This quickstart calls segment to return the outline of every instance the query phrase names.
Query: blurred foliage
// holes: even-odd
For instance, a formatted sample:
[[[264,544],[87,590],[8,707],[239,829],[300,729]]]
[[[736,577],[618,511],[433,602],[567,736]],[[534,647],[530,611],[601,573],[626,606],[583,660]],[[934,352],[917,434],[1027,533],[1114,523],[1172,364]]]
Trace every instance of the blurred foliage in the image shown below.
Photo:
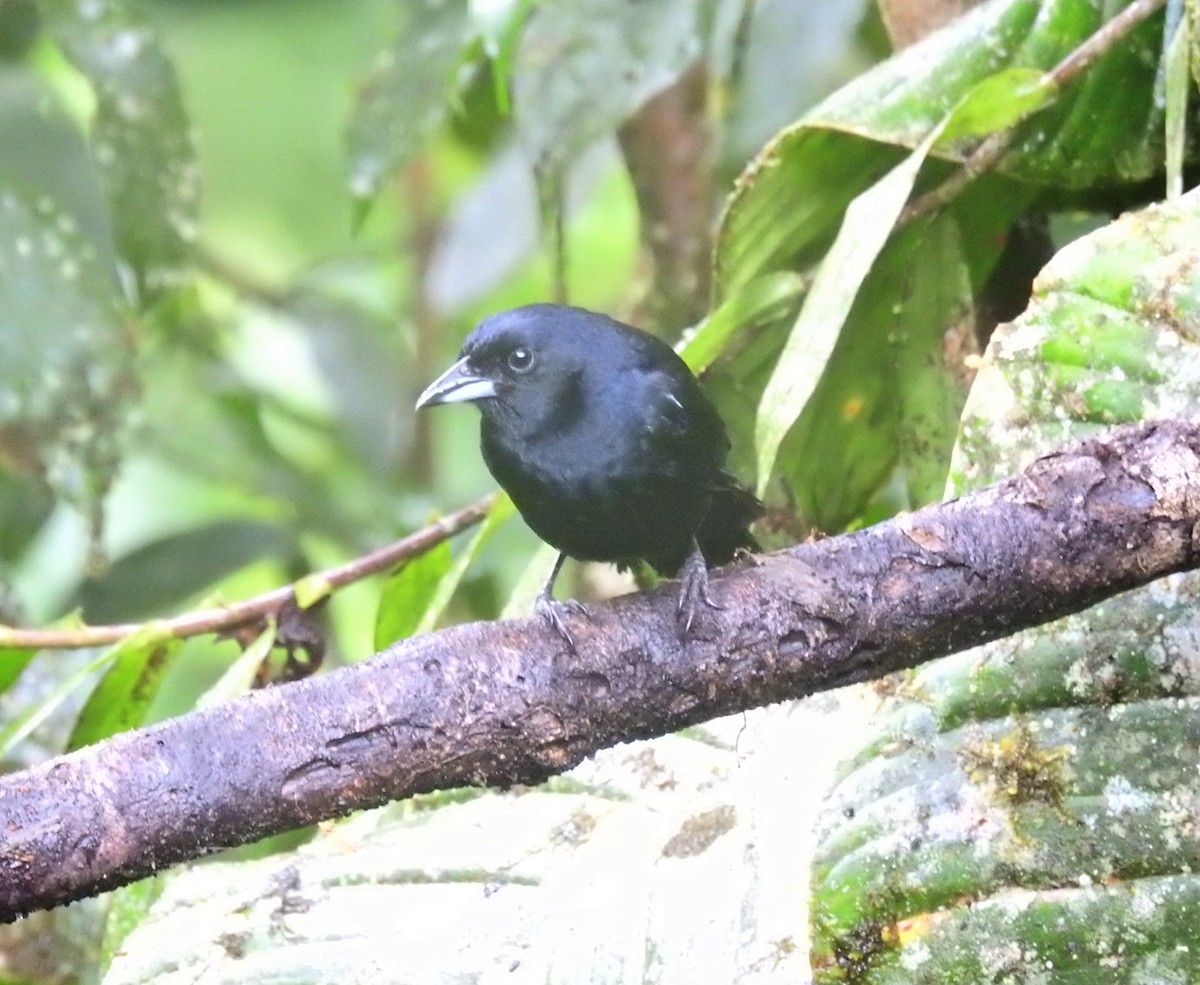
[[[1120,210],[1161,194],[1165,158],[1186,177],[1195,163],[1185,99],[1190,45],[1164,46],[1162,14],[1149,19],[1060,92],[1041,78],[1126,2],[993,0],[906,51],[886,58],[878,16],[866,1],[802,5],[783,0],[618,0],[611,2],[325,0],[0,0],[0,474],[0,623],[138,622],[250,596],[358,556],[491,489],[469,411],[415,417],[412,401],[485,312],[552,297],[561,271],[568,300],[638,321],[653,279],[639,228],[667,228],[671,205],[642,189],[671,189],[684,136],[704,157],[695,204],[714,232],[696,283],[714,283],[708,316],[682,333],[680,351],[704,376],[731,429],[734,469],[769,497],[768,544],[868,523],[941,494],[972,373],[1000,312],[1020,312],[1045,253]],[[107,652],[0,652],[0,730],[7,764],[16,765],[233,693],[253,677],[247,658],[270,651],[274,629],[168,644],[151,625]],[[352,660],[439,621],[492,617],[525,597],[544,553],[525,569],[537,542],[501,499],[477,534],[333,594],[321,614],[332,662]],[[1060,386],[1093,373],[1095,354],[1152,349],[1144,326],[1111,336],[1064,323],[1048,344]],[[936,188],[991,132],[1018,127],[999,165],[922,219],[896,218],[904,199]],[[1094,381],[1084,398],[1097,420],[1129,420],[1144,412],[1139,377]],[[701,113],[672,118],[645,109],[698,64],[703,74]],[[661,145],[656,174],[629,174],[620,150],[631,130]],[[1135,262],[1117,251],[1113,275]]]

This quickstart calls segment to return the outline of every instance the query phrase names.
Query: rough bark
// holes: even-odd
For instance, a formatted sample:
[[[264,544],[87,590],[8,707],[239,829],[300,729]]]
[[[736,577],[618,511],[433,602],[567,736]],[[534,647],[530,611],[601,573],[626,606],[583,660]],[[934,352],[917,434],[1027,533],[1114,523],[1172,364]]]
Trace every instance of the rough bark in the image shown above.
[[[1160,576],[1200,565],[1200,422],[1161,422],[1125,427],[1039,460],[1010,480],[950,503],[939,504],[859,532],[802,545],[713,574],[711,590],[722,609],[707,611],[693,638],[681,643],[674,634],[674,585],[593,606],[590,619],[573,619],[577,653],[534,620],[463,625],[405,641],[361,665],[263,691],[108,741],[0,780],[0,920],[112,888],[187,859],[276,832],[425,791],[464,785],[534,783],[569,768],[600,747],[665,733],[718,716],[885,674],[1064,615]]]

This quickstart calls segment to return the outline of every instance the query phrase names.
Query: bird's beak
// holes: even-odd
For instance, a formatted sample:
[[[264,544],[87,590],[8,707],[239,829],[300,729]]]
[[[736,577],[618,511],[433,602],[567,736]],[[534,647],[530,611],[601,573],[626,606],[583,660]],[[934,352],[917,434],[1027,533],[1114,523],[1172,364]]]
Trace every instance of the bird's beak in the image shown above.
[[[416,403],[416,410],[426,406],[458,402],[468,402],[491,398],[498,394],[493,380],[479,374],[470,368],[467,356],[457,361],[427,387],[419,397]]]

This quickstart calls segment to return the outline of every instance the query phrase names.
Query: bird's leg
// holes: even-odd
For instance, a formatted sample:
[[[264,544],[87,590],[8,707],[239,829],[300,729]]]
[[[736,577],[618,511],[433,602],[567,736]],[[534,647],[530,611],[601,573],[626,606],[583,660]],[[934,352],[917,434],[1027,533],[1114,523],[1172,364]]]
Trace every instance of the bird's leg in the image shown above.
[[[586,606],[576,600],[558,601],[553,598],[553,588],[567,555],[560,552],[550,574],[536,598],[534,605],[534,612],[552,627],[566,643],[572,652],[575,648],[574,641],[565,623],[564,614],[571,613],[588,616]]]
[[[691,541],[691,551],[679,572],[679,591],[676,610],[676,627],[679,636],[684,639],[688,637],[692,625],[701,604],[713,609],[724,608],[711,599],[708,593],[708,575],[706,561],[694,536]]]

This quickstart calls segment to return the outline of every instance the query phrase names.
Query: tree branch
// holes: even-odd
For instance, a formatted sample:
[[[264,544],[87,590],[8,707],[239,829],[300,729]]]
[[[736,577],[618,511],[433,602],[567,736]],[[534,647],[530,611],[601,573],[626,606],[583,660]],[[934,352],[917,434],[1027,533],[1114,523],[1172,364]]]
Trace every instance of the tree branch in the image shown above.
[[[1125,427],[1039,460],[1012,479],[950,503],[935,505],[866,530],[796,547],[713,575],[711,589],[722,609],[707,611],[697,637],[683,644],[674,636],[674,585],[592,606],[592,618],[573,623],[578,653],[566,654],[558,637],[533,620],[463,625],[404,641],[364,664],[267,690],[98,744],[0,780],[0,920],[118,886],[189,858],[390,800],[451,786],[535,783],[569,768],[599,748],[672,731],[717,716],[880,676],[1074,612],[1115,593],[1200,564],[1200,422],[1158,422]]]
[[[447,516],[398,540],[338,566],[307,576],[303,581],[321,585],[332,591],[394,566],[400,562],[424,553],[484,518],[495,501],[495,494],[490,494]],[[256,596],[216,608],[188,612],[169,619],[158,620],[153,623],[164,637],[181,638],[217,632],[227,632],[279,613],[284,604],[296,598],[296,583],[282,586]],[[19,628],[0,625],[0,646],[23,649],[70,649],[114,644],[146,627],[146,622],[57,628]]]

